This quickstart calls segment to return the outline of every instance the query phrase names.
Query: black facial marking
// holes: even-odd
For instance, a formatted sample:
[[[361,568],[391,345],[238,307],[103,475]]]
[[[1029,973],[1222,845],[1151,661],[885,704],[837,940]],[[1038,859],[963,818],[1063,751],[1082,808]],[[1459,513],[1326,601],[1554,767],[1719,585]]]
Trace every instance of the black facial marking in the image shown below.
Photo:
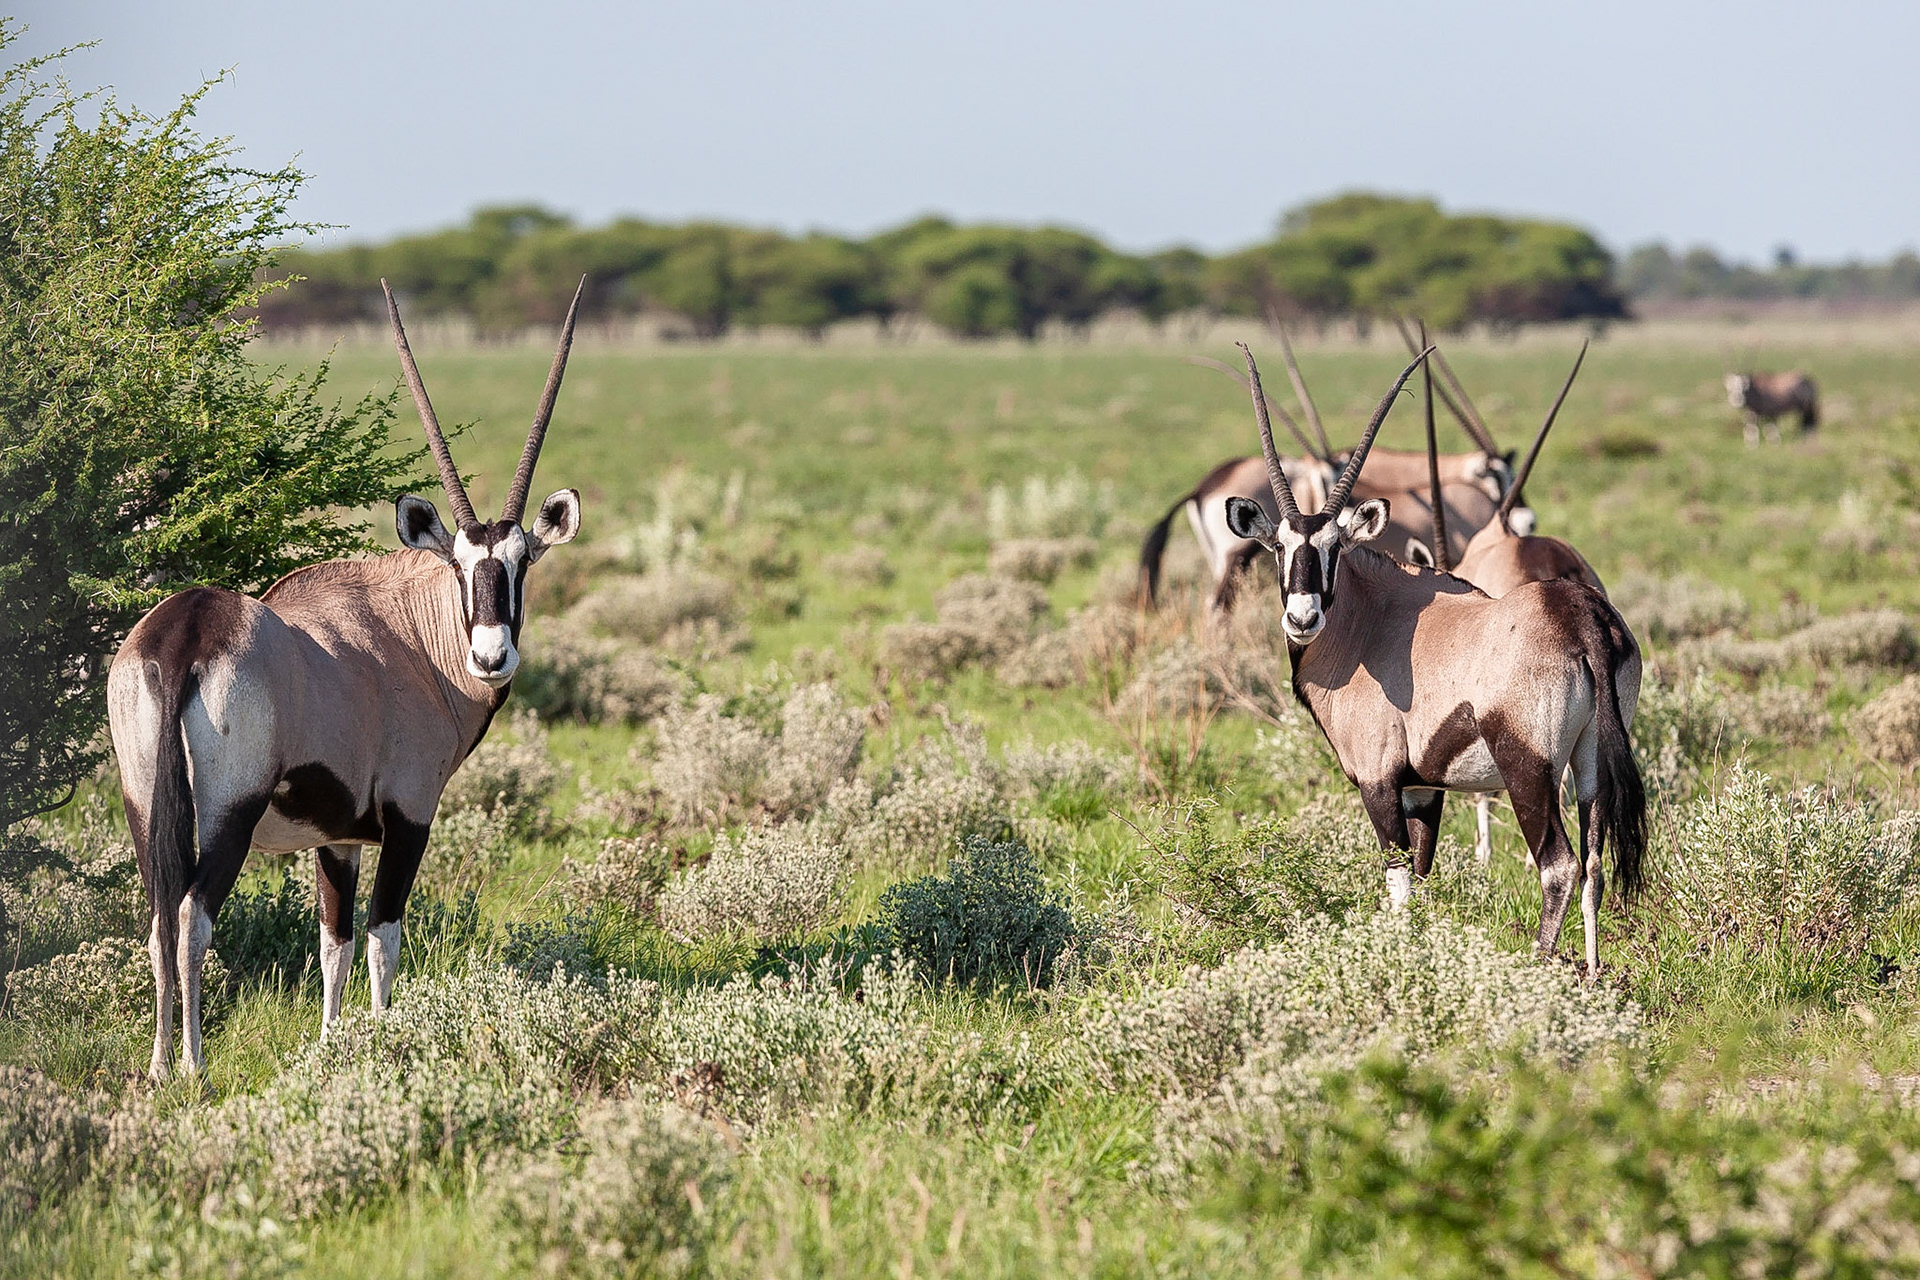
[[[472,626],[508,625],[513,618],[512,597],[506,565],[495,558],[489,557],[476,563],[470,574],[471,598],[468,623]]]
[[[286,771],[270,799],[271,808],[284,819],[314,828],[336,842],[377,842],[381,836],[381,827],[371,802],[361,806],[344,783],[325,765],[317,762],[298,765]]]

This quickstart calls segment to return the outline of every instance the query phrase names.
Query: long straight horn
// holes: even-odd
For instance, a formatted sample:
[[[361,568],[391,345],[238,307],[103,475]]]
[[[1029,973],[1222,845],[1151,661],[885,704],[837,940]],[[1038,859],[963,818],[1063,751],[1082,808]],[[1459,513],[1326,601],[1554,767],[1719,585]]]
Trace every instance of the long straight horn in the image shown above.
[[[1273,440],[1267,400],[1264,393],[1255,361],[1249,347],[1244,343],[1237,343],[1245,356],[1248,381],[1255,409],[1270,485],[1282,513],[1289,518],[1298,519],[1300,514]]]
[[[1346,464],[1322,508],[1325,512],[1337,517],[1344,508],[1380,429],[1405,383],[1420,366],[1432,355],[1434,348],[1430,346],[1420,352],[1404,369],[1388,392],[1379,403],[1359,443],[1350,455]]]
[[[381,284],[387,302],[393,335],[406,379],[409,385],[458,527],[463,529],[477,526],[478,522],[425,389],[407,340],[393,293],[386,279],[382,277]]]
[[[1331,453],[1321,454],[1283,407],[1267,398],[1265,402],[1269,411],[1280,418],[1308,455],[1328,465],[1332,463]],[[1187,356],[1187,363],[1221,372],[1246,387],[1250,385],[1246,376],[1226,363],[1205,356]]]
[[[578,309],[587,279],[583,274],[566,316],[555,357],[511,486],[502,513],[502,520],[518,522],[523,514],[535,467],[560,389],[573,338]]]
[[[1431,361],[1422,366],[1425,395],[1425,422],[1427,455],[1432,509],[1433,543],[1432,549],[1435,567],[1445,573],[1453,568],[1447,536],[1443,496],[1439,472],[1434,400],[1434,388]],[[1424,343],[1426,332],[1422,322],[1420,335]]]
[[[1497,517],[1504,525],[1514,507],[1519,504],[1525,483],[1559,411],[1567,396],[1588,350],[1588,341],[1583,341],[1582,347],[1558,395],[1552,405],[1530,449],[1498,509]]]
[[[1489,457],[1500,457],[1498,446],[1443,355],[1436,351],[1433,357],[1445,382],[1439,391],[1441,401],[1482,452]],[[1417,343],[1402,317],[1395,316],[1395,323],[1410,354],[1416,353],[1427,344],[1423,341]]]
[[[1319,457],[1324,462],[1331,462],[1333,451],[1316,406],[1309,393],[1297,365],[1286,328],[1274,313],[1273,322],[1278,334],[1285,366],[1293,389],[1321,446]]]

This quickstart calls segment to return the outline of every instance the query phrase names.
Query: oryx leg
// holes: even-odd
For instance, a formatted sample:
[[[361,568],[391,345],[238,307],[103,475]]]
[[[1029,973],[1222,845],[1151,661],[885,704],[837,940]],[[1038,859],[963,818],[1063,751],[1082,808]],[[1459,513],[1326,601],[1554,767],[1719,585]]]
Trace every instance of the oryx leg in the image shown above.
[[[1748,413],[1744,421],[1744,436],[1745,442],[1749,448],[1757,448],[1760,443],[1760,429],[1758,417]]]
[[[147,948],[155,980],[156,997],[155,1018],[155,1038],[148,1076],[155,1082],[163,1081],[172,1073],[173,1005],[177,993],[176,957],[165,954],[160,940],[158,918],[154,917],[151,923]]]
[[[406,903],[428,841],[429,823],[411,821],[391,802],[382,807],[383,840],[371,894],[367,921],[369,966],[372,1010],[377,1014],[386,1010],[396,974],[402,924]]]
[[[1430,875],[1437,843],[1446,792],[1441,789],[1406,789],[1401,794],[1401,805],[1406,816],[1414,876],[1423,879]]]
[[[1491,853],[1491,816],[1493,797],[1491,793],[1480,793],[1476,798],[1477,832],[1475,848],[1475,859],[1478,866],[1484,869],[1490,865]]]
[[[195,873],[179,909],[177,961],[183,1011],[182,1054],[186,1070],[198,1073],[204,1065],[201,1022],[203,1002],[202,982],[206,956],[212,941],[214,922],[238,878],[250,848],[254,830],[267,810],[267,796],[238,802],[211,823],[211,838],[202,841]]]
[[[1361,798],[1383,851],[1388,853],[1385,877],[1389,905],[1396,909],[1404,908],[1412,896],[1412,866],[1408,854],[1411,844],[1407,815],[1403,807],[1402,791],[1396,782],[1360,786]]]
[[[1554,761],[1541,758],[1526,747],[1508,740],[1495,745],[1495,756],[1502,778],[1507,782],[1509,798],[1521,830],[1534,857],[1542,884],[1543,904],[1537,943],[1542,955],[1552,955],[1581,877],[1581,863],[1567,836],[1559,804],[1560,768]]]
[[[1604,833],[1594,814],[1599,778],[1597,728],[1590,724],[1577,741],[1569,771],[1573,778],[1581,837],[1580,845],[1584,873],[1581,902],[1587,972],[1590,979],[1598,976],[1599,969],[1599,908],[1604,895],[1605,880],[1603,871]]]
[[[320,952],[323,987],[323,1037],[340,1014],[355,951],[353,919],[361,852],[360,845],[328,845],[315,849],[315,884],[319,915]]]

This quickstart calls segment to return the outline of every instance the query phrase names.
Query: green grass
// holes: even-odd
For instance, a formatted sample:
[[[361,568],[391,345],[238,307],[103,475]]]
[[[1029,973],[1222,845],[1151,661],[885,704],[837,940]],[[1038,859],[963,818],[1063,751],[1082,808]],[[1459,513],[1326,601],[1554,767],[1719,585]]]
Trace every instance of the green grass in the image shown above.
[[[848,698],[869,705],[868,768],[883,767],[954,711],[978,720],[992,746],[1083,739],[1128,758],[1158,742],[1179,756],[1199,745],[1186,725],[1121,723],[1094,682],[1054,692],[1013,688],[978,670],[931,687],[878,677],[875,636],[889,621],[932,614],[938,588],[986,565],[989,492],[1071,472],[1112,488],[1113,513],[1094,568],[1069,571],[1051,590],[1055,618],[1108,593],[1130,572],[1139,533],[1215,463],[1257,444],[1242,391],[1173,347],[619,348],[585,340],[576,351],[534,489],[580,488],[586,532],[534,569],[535,597],[553,608],[605,571],[615,539],[670,501],[676,522],[697,526],[710,566],[740,588],[752,647],[697,668],[703,686],[725,691],[826,665]],[[1920,355],[1902,341],[1794,349],[1727,333],[1616,333],[1596,344],[1528,492],[1543,528],[1577,544],[1604,577],[1688,574],[1739,590],[1751,607],[1749,631],[1771,635],[1812,612],[1920,608]],[[1236,1196],[1263,1175],[1224,1165],[1177,1186],[1141,1176],[1157,1141],[1152,1098],[1063,1087],[1028,1117],[964,1123],[938,1110],[899,1116],[824,1104],[750,1131],[721,1192],[703,1210],[697,1270],[724,1275],[1295,1274],[1305,1265],[1308,1219]],[[1902,973],[1816,972],[1797,990],[1755,980],[1755,958],[1676,932],[1655,906],[1636,915],[1605,913],[1606,979],[1649,1010],[1647,1047],[1637,1069],[1692,1086],[1811,1079],[1862,1064],[1889,1078],[1919,1072],[1920,915],[1902,908],[1877,929],[1869,949]],[[1305,799],[1304,781],[1271,777],[1251,761],[1257,722],[1230,711],[1205,724],[1202,769],[1166,793],[1053,797],[1044,869],[1083,911],[1131,901],[1158,950],[1096,981],[1117,994],[1211,957],[1204,932],[1162,898],[1141,833],[1171,819],[1166,800],[1218,800],[1223,831]],[[525,1274],[487,1202],[490,1165],[429,1162],[405,1189],[289,1230],[293,1255],[238,1252],[250,1267],[314,1276]],[[484,921],[558,920],[568,909],[560,861],[593,854],[607,821],[574,813],[583,794],[643,784],[656,728],[553,725],[550,747],[570,771],[554,795],[555,830],[519,846],[481,895]],[[539,346],[446,346],[423,333],[415,345],[442,421],[474,424],[453,446],[483,514],[500,501],[549,357]],[[250,985],[214,1011],[208,1041],[210,1099],[261,1092],[319,1025],[318,980],[311,974],[288,986]],[[154,1219],[125,1194],[81,1192],[15,1220],[0,1266],[47,1276],[120,1274]],[[1838,726],[1815,744],[1727,743],[1778,775],[1912,802],[1906,775],[1861,758],[1841,718],[1897,674],[1799,667],[1781,677],[1814,690]],[[1472,842],[1470,804],[1453,804],[1430,909],[1485,925],[1504,945],[1526,946],[1540,902],[1507,814],[1489,876],[1462,866]],[[1578,341],[1557,333],[1512,344],[1465,342],[1450,357],[1506,447],[1524,448]],[[592,945],[601,962],[694,989],[823,951],[827,933],[783,947],[671,941],[644,919],[601,920]],[[41,1067],[68,1089],[131,1098],[150,1043],[148,1023],[40,1034],[0,1015],[0,1061]],[[1749,451],[1719,383],[1731,362],[1812,368],[1826,393],[1828,422],[1814,438]],[[1350,439],[1403,360],[1397,350],[1332,343],[1302,349],[1303,365],[1337,442]],[[1005,991],[926,996],[931,1023],[956,1034],[1023,1033],[1048,1046],[1072,1035],[1073,1001]],[[333,354],[331,383],[343,397],[393,386],[396,361],[386,347],[349,345]],[[726,553],[761,541],[798,554],[798,609]],[[839,924],[844,948],[885,891],[914,869],[870,865],[855,871]],[[886,587],[837,580],[824,559],[861,542],[883,547],[899,575]],[[1404,402],[1382,440],[1403,448],[1418,442],[1417,402]],[[1335,1274],[1402,1265],[1404,1249],[1325,1262]],[[464,943],[408,958],[414,972],[464,965]],[[184,1084],[156,1099],[163,1113],[213,1105]],[[687,857],[701,856],[711,832],[662,832]],[[721,496],[736,473],[746,486],[731,526]],[[299,366],[312,352],[283,346],[260,355]],[[366,1003],[363,961],[348,1004]]]

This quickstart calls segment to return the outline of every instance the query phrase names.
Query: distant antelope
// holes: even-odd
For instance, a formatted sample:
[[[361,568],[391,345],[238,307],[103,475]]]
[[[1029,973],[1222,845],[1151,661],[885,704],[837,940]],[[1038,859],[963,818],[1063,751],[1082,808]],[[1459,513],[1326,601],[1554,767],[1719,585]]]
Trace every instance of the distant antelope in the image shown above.
[[[1270,520],[1279,520],[1261,458],[1241,457],[1222,462],[1176,502],[1147,533],[1140,552],[1140,599],[1149,607],[1155,602],[1163,558],[1174,516],[1184,511],[1206,558],[1214,585],[1212,609],[1222,612],[1232,609],[1240,573],[1260,554],[1260,544],[1234,535],[1225,525],[1223,499],[1238,496],[1267,506]],[[1467,539],[1490,519],[1511,485],[1511,458],[1500,453],[1476,415],[1447,399],[1448,406],[1481,447],[1477,452],[1441,456],[1442,490],[1456,555],[1464,553]],[[1369,472],[1357,481],[1360,499],[1380,497],[1400,505],[1381,544],[1396,559],[1424,553],[1430,503],[1425,455],[1420,451],[1378,449],[1371,456]],[[1295,500],[1302,510],[1315,513],[1345,457],[1332,451],[1283,329],[1278,330],[1293,391],[1318,438],[1318,447],[1275,402],[1267,400],[1268,411],[1278,415],[1311,457],[1288,460]],[[1530,528],[1531,511],[1517,507],[1510,515],[1515,527]],[[1226,366],[1207,360],[1200,362],[1246,380]]]
[[[1588,347],[1585,343],[1550,409],[1494,518],[1474,535],[1457,565],[1443,550],[1435,567],[1464,580],[1495,599],[1526,583],[1560,579],[1582,583],[1605,597],[1605,587],[1588,562],[1568,543],[1556,537],[1515,532],[1510,521],[1510,508],[1522,500],[1525,484],[1584,359]],[[1476,798],[1477,819],[1476,860],[1483,866],[1491,861],[1491,793],[1482,793]],[[1437,458],[1431,380],[1429,372],[1426,426],[1429,459]],[[1431,546],[1439,550],[1450,545],[1440,512],[1435,511]]]
[[[125,805],[152,916],[148,946],[156,982],[156,1031],[150,1073],[161,1080],[172,1067],[172,1004],[177,978],[183,1010],[183,1053],[189,1071],[202,1069],[201,980],[213,926],[251,848],[282,852],[316,849],[324,1030],[338,1017],[354,951],[353,914],[362,845],[381,845],[367,922],[372,1008],[384,1010],[394,981],[404,910],[444,785],[486,732],[518,667],[527,570],[549,547],[572,540],[580,529],[580,496],[569,488],[547,497],[531,530],[520,524],[532,476],[563,377],[580,298],[577,291],[500,519],[482,524],[473,510],[420,378],[390,289],[387,298],[394,340],[457,524],[450,534],[431,501],[409,494],[395,504],[401,550],[374,559],[331,561],[296,570],[255,599],[212,587],[187,589],[160,603],[134,627],[110,667],[107,698]]]
[[[1761,422],[1765,420],[1769,439],[1778,444],[1781,438],[1777,419],[1784,414],[1799,413],[1802,434],[1812,432],[1819,424],[1817,389],[1812,379],[1803,373],[1794,371],[1781,373],[1747,373],[1726,375],[1724,382],[1730,406],[1743,411],[1745,440],[1750,447],[1760,443]]]
[[[1494,600],[1453,576],[1397,563],[1365,546],[1388,528],[1388,503],[1378,498],[1348,505],[1369,451],[1400,390],[1428,353],[1407,366],[1377,409],[1320,512],[1306,515],[1296,504],[1277,451],[1251,351],[1246,359],[1263,453],[1281,521],[1273,521],[1262,504],[1235,495],[1225,499],[1229,528],[1273,552],[1279,573],[1294,690],[1323,732],[1366,809],[1383,849],[1411,852],[1411,869],[1396,857],[1387,874],[1389,897],[1402,904],[1411,893],[1412,877],[1430,872],[1446,791],[1508,791],[1542,879],[1543,907],[1537,940],[1541,953],[1553,952],[1576,886],[1580,886],[1588,972],[1597,973],[1603,850],[1612,842],[1615,878],[1628,899],[1639,891],[1646,838],[1645,795],[1626,732],[1640,687],[1638,646],[1604,598],[1578,583],[1561,580],[1527,583]],[[1560,778],[1572,765],[1581,831],[1580,854],[1569,843],[1559,806]]]

